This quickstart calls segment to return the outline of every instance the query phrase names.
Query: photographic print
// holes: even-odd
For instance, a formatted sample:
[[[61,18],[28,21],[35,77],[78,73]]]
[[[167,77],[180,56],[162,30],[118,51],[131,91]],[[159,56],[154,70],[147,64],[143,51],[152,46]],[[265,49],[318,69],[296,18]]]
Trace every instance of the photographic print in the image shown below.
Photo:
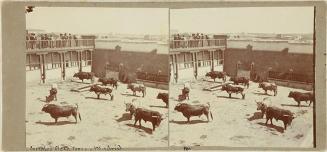
[[[26,88],[26,146],[28,150],[78,150],[122,150],[126,148],[135,148],[168,147],[168,91],[169,77],[168,12],[168,8],[103,8],[81,7],[42,7],[26,6]]]
[[[207,146],[242,147],[291,147],[312,148],[314,144],[314,109],[316,105],[314,95],[314,7],[235,7],[233,8],[206,8],[170,9],[170,65],[171,71],[170,80],[169,135],[169,146]]]

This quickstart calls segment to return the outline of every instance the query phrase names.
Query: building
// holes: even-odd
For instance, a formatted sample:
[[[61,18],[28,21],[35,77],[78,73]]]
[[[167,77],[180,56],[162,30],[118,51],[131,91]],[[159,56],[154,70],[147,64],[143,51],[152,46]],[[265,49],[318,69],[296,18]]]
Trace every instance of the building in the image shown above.
[[[207,72],[212,71],[223,71],[224,57],[224,52],[227,47],[227,35],[214,35],[212,39],[183,40],[170,40],[170,60],[169,58],[170,65],[170,78],[171,82],[177,82],[187,80],[197,79],[199,77],[204,76]]]

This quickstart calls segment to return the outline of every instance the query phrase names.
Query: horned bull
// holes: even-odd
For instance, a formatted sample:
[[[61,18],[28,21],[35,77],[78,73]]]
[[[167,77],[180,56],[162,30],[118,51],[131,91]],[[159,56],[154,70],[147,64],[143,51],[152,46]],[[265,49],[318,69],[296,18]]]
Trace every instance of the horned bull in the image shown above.
[[[72,115],[73,115],[77,124],[77,114],[81,122],[81,116],[78,110],[78,106],[76,103],[76,107],[69,105],[63,106],[52,104],[47,104],[43,106],[42,111],[43,111],[50,114],[51,117],[55,119],[55,123],[57,123],[58,118],[63,117],[68,117]]]
[[[208,123],[209,121],[209,112],[212,120],[213,120],[213,118],[212,114],[210,110],[210,105],[208,102],[207,105],[203,104],[196,105],[192,105],[185,103],[180,103],[176,105],[174,109],[175,110],[182,113],[183,115],[183,116],[187,118],[187,122],[190,122],[190,118],[193,116],[199,116],[199,117],[204,114],[207,118]]]

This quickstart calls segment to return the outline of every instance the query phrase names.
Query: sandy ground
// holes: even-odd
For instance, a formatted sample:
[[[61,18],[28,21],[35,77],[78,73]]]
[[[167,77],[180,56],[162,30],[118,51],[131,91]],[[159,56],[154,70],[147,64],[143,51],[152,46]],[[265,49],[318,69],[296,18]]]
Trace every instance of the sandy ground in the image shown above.
[[[107,147],[108,146],[114,147],[119,145],[123,148],[140,147],[167,147],[168,143],[168,110],[165,106],[165,103],[156,98],[158,92],[169,92],[166,90],[147,88],[146,98],[142,98],[142,93],[136,94],[140,97],[133,96],[131,91],[127,89],[126,85],[120,83],[117,90],[113,91],[114,101],[109,100],[110,95],[104,96],[100,96],[101,99],[96,99],[96,94],[88,91],[82,92],[75,92],[69,91],[73,88],[77,88],[89,85],[89,79],[83,83],[73,82],[68,76],[67,80],[63,81],[53,79],[47,80],[47,84],[40,84],[39,81],[27,81],[26,94],[27,99],[26,103],[26,145],[29,149],[30,145],[34,147],[43,146],[47,147],[64,146],[86,148],[92,148],[95,146]],[[53,101],[52,103],[64,105],[69,104],[73,105],[77,103],[81,114],[82,120],[75,124],[75,120],[72,116],[67,118],[60,118],[58,123],[54,125],[54,119],[47,113],[41,111],[44,104],[45,96],[48,95],[52,83],[57,83],[58,87],[58,101]],[[134,120],[130,120],[130,113],[125,111],[125,106],[124,102],[130,102],[135,98],[138,100],[141,106],[160,112],[165,119],[161,123],[159,127],[152,133],[152,123],[142,121],[142,128],[133,127]]]
[[[205,91],[202,89],[215,83],[201,80],[191,82],[190,100],[183,101],[191,104],[210,103],[213,117],[208,124],[207,119],[203,114],[201,117],[191,117],[191,122],[188,124],[185,117],[180,112],[174,111],[174,107],[180,101],[177,101],[178,95],[181,94],[182,84],[170,84],[169,131],[170,146],[216,146],[239,147],[313,147],[313,107],[303,102],[301,107],[297,107],[297,103],[292,98],[288,98],[288,92],[292,90],[305,91],[279,86],[278,87],[278,96],[263,95],[264,91],[258,87],[257,83],[250,82],[250,87],[246,91],[246,95],[244,100],[241,99],[241,95],[232,94],[232,98],[228,98],[228,93],[219,91]],[[296,114],[296,118],[293,121],[291,126],[284,130],[282,121],[273,120],[273,125],[265,125],[265,119],[260,119],[261,111],[256,111],[257,107],[255,100],[259,101],[266,97],[269,97],[265,101],[270,104],[286,109],[290,110]],[[267,93],[273,95],[272,91]],[[215,84],[221,84],[217,82]]]

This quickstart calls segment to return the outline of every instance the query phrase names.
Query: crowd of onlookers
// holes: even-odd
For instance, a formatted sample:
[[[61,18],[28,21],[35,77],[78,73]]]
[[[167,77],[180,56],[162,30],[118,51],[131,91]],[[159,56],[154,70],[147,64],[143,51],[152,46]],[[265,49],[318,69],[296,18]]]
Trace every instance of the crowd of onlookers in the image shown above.
[[[60,47],[73,46],[77,46],[78,44],[77,38],[78,39],[77,35],[73,35],[69,33],[63,33],[65,34],[60,33],[59,35],[53,34],[43,34],[27,33],[26,38],[26,46],[28,49],[41,48],[53,48]]]
[[[173,40],[174,40],[172,44],[171,44],[173,48],[179,48],[196,47],[201,47],[208,46],[217,45],[218,41],[215,41],[213,37],[209,37],[208,35],[201,33],[193,33],[191,34],[177,34],[173,35]]]

